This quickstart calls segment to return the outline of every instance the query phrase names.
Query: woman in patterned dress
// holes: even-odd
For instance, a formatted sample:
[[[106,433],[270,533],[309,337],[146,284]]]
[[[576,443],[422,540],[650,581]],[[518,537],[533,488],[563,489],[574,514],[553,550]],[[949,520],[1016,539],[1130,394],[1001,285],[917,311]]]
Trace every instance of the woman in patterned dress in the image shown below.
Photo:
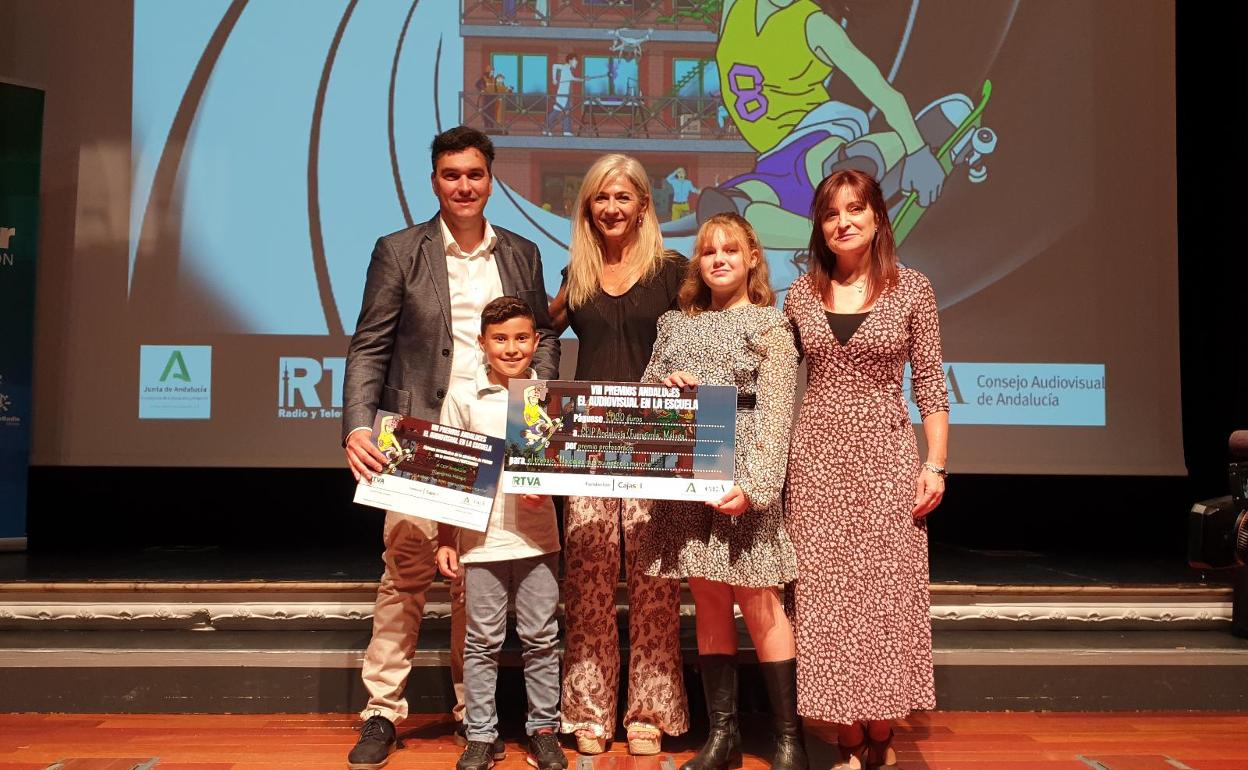
[[[777,738],[773,769],[804,770],[808,767],[797,710],[795,650],[792,630],[778,588],[798,577],[795,553],[784,526],[782,500],[798,360],[790,325],[775,305],[766,265],[754,230],[742,216],[731,213],[715,215],[700,226],[691,263],[679,296],[680,308],[660,317],[655,348],[642,380],[679,388],[702,384],[735,385],[739,391],[736,428],[735,485],[721,500],[704,503],[664,501],[656,504],[654,522],[643,534],[640,559],[651,575],[688,579],[695,603],[699,658],[711,729],[706,744],[681,770],[723,770],[741,765],[740,735],[737,723],[737,635],[733,606],[738,605],[755,646],[774,715]]]
[[[562,732],[575,734],[580,753],[603,753],[614,733],[620,662],[615,596],[622,544],[629,601],[629,679],[624,720],[631,754],[658,754],[663,733],[679,736],[689,727],[679,643],[679,582],[647,576],[637,564],[637,545],[650,517],[648,500],[568,496],[565,508],[565,579],[563,583],[566,626],[562,704]],[[638,160],[612,153],[597,160],[585,174],[573,215],[569,262],[562,287],[550,306],[556,330],[572,327],[580,342],[575,376],[579,380],[638,381],[651,354],[659,316],[674,307],[687,260],[664,250],[647,174]]]
[[[925,516],[938,505],[944,493],[948,408],[936,303],[928,278],[898,264],[892,231],[878,183],[858,171],[838,171],[822,181],[816,192],[810,250],[811,271],[791,284],[784,306],[808,363],[808,385],[793,433],[788,472],[787,522],[797,554],[799,575],[794,597],[799,713],[815,721],[836,724],[844,768],[893,766],[892,720],[935,706],[932,660]],[[903,392],[903,368],[910,362],[914,397],[922,419],[927,448],[926,461],[921,463]]]

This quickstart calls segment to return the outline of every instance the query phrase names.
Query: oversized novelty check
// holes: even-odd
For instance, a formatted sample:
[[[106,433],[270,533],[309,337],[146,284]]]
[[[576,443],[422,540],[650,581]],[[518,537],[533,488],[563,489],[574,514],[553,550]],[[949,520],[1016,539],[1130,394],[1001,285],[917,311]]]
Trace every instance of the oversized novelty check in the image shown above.
[[[502,469],[503,439],[383,411],[378,411],[373,433],[378,447],[389,460],[387,467],[369,483],[358,483],[354,499],[357,503],[417,516],[478,531],[486,530]]]
[[[510,381],[503,492],[707,501],[720,499],[734,484],[736,388],[729,386],[702,386],[684,390],[660,385],[629,383],[514,379]]]

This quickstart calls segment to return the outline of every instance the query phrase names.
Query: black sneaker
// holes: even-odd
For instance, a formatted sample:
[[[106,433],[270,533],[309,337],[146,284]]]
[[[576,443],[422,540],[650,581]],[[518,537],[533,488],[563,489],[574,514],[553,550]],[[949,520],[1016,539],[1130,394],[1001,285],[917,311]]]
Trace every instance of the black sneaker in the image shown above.
[[[506,757],[505,746],[503,739],[499,738],[492,742],[468,740],[465,748],[456,764],[456,770],[489,770],[496,762]]]
[[[529,765],[540,770],[566,770],[568,763],[557,736],[551,728],[544,728],[530,736],[526,760]]]
[[[385,765],[396,744],[396,732],[394,724],[383,716],[375,715],[366,720],[360,730],[360,736],[355,746],[348,755],[348,770],[375,770]]]

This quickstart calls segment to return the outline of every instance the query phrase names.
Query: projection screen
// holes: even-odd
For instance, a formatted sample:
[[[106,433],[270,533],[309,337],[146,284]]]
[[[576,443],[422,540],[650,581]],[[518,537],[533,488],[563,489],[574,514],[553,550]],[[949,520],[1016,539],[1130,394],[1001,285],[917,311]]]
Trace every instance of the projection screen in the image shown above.
[[[92,108],[49,110],[54,148],[76,147],[74,162],[50,163],[44,184],[74,191],[73,205],[51,206],[43,227],[72,235],[50,239],[41,274],[34,463],[70,465],[292,467],[342,465],[339,431],[346,346],[358,313],[369,255],[376,238],[434,216],[428,143],[435,133],[462,122],[486,130],[498,148],[488,219],[539,244],[548,294],[555,294],[566,259],[570,209],[584,169],[603,152],[626,152],[640,159],[651,175],[668,246],[687,254],[700,216],[724,204],[744,209],[763,237],[774,285],[782,293],[802,269],[811,187],[829,169],[867,163],[883,178],[905,263],[929,275],[939,301],[951,402],[950,470],[999,473],[1182,474],[1178,387],[1173,3],[1166,2],[1019,0],[796,1],[762,26],[722,23],[720,0],[308,0],[199,0],[194,3],[137,0],[66,23],[84,44],[68,47],[52,74],[60,94]],[[898,136],[915,130],[948,167],[940,197],[925,210],[899,189]],[[794,97],[777,79],[827,70],[818,87]],[[555,77],[574,60],[572,90],[560,95]],[[765,118],[773,99],[794,113],[786,121]],[[564,371],[570,374],[577,340],[564,339]],[[752,15],[756,0],[735,0],[730,13]],[[811,14],[827,15],[835,24],[809,24]]]

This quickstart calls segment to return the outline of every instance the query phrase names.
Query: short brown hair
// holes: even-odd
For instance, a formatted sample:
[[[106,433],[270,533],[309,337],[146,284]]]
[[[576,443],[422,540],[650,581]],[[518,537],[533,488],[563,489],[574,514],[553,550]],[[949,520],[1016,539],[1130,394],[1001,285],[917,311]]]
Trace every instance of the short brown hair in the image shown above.
[[[438,158],[445,154],[462,152],[474,148],[481,152],[486,162],[487,172],[491,172],[492,165],[495,155],[495,150],[491,139],[481,131],[468,126],[460,125],[443,132],[435,136],[430,146],[431,158],[431,165],[436,173]]]
[[[756,232],[745,218],[734,212],[724,212],[710,217],[699,227],[689,265],[677,297],[679,308],[687,314],[696,315],[710,307],[711,303],[710,290],[702,278],[701,265],[702,255],[710,245],[715,233],[722,231],[729,242],[735,241],[742,251],[757,253],[757,263],[749,272],[747,283],[747,295],[752,304],[760,306],[775,306],[775,294],[770,285],[768,264]]]
[[[483,308],[481,316],[481,334],[485,333],[488,326],[505,322],[518,317],[527,318],[533,325],[536,331],[535,316],[530,306],[523,300],[516,297],[504,295],[492,300]]]

